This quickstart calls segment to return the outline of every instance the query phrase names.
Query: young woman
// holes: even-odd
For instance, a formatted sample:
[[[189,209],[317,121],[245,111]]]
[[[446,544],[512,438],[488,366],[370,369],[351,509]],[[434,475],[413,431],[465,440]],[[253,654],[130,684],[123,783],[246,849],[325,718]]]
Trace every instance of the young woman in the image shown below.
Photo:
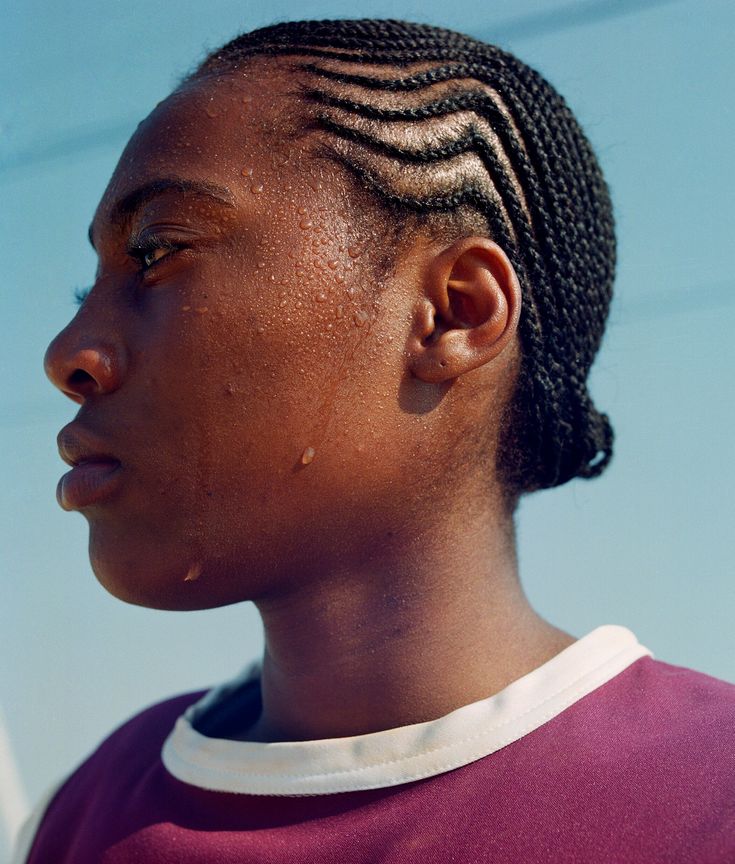
[[[104,587],[125,601],[161,609],[200,609],[252,599],[265,622],[265,657],[237,680],[206,694],[191,694],[160,703],[122,726],[39,807],[18,856],[28,862],[337,862],[730,861],[735,853],[735,686],[654,659],[628,629],[607,624],[577,640],[544,620],[530,606],[519,581],[512,517],[520,495],[601,473],[612,455],[612,429],[588,395],[586,379],[602,336],[612,289],[615,243],[609,194],[590,146],[563,100],[539,75],[505,52],[453,32],[391,20],[287,23],[241,36],[214,53],[141,123],[122,156],[89,229],[100,262],[94,284],[73,321],[49,345],[45,367],[53,383],[82,407],[58,437],[61,456],[73,466],[57,487],[61,507],[82,511],[89,523],[91,564]]]

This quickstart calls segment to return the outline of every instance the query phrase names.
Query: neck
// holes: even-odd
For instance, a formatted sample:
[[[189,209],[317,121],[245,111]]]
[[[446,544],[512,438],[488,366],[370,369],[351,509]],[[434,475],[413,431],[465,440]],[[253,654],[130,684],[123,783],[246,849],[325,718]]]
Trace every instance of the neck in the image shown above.
[[[327,573],[316,574],[298,590],[276,600],[259,602],[266,640],[261,682],[263,709],[260,720],[241,737],[255,741],[300,740],[350,736],[436,719],[463,705],[486,698],[537,667],[576,640],[544,621],[530,606],[519,583],[512,530],[483,513],[468,521],[466,503],[453,518],[442,509],[442,529],[434,525],[404,533],[388,546],[365,553]]]

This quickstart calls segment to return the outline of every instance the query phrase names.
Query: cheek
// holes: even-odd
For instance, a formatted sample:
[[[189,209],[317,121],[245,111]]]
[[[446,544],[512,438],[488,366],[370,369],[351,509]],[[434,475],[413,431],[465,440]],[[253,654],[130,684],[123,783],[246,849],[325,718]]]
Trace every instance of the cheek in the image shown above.
[[[348,501],[359,507],[372,490],[396,474],[392,463],[401,455],[390,450],[395,437],[392,425],[401,421],[399,404],[401,317],[394,309],[381,310],[380,290],[366,274],[369,266],[363,263],[364,242],[329,223],[326,210],[275,212],[265,241],[245,244],[188,272],[168,294],[160,293],[145,314],[147,329],[141,347],[142,386],[138,388],[142,437],[150,437],[143,458],[136,461],[135,500],[126,501],[125,512],[136,536],[142,562],[149,553],[174,562],[170,575],[162,563],[154,568],[178,585],[190,559],[223,557],[266,561],[276,544],[299,541],[307,528]],[[395,332],[384,329],[388,316],[395,323]]]
[[[234,255],[190,276],[164,304],[162,297],[149,318],[151,338],[141,353],[146,374],[143,390],[144,413],[154,418],[167,453],[163,463],[167,474],[182,473],[177,491],[197,495],[203,487],[219,498],[223,495],[258,498],[289,477],[306,452],[324,432],[337,379],[344,362],[346,326],[342,299],[336,292],[328,301],[319,295],[345,283],[335,280],[328,263],[316,263],[313,255],[306,266],[307,247],[292,248],[256,247],[252,255]],[[247,490],[243,488],[242,475],[248,474]],[[331,275],[322,279],[323,268]]]
[[[376,311],[370,308],[368,293],[362,290],[347,241],[340,241],[335,230],[319,229],[309,213],[278,214],[268,239],[224,263],[214,278],[218,293],[217,307],[205,322],[211,330],[203,341],[219,347],[202,360],[202,372],[213,385],[209,391],[230,403],[239,416],[241,410],[270,418],[270,426],[305,434],[323,421],[336,388],[364,338],[368,335]],[[291,447],[298,448],[298,440],[293,440]]]

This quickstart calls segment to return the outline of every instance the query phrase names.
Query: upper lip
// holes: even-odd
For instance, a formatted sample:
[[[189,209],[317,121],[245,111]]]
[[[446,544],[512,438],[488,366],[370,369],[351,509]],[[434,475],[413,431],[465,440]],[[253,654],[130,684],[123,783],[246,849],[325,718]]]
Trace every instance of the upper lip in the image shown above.
[[[63,461],[74,467],[86,462],[95,461],[119,461],[116,457],[81,433],[78,428],[73,428],[73,424],[69,424],[61,429],[57,437],[57,442],[59,453]]]

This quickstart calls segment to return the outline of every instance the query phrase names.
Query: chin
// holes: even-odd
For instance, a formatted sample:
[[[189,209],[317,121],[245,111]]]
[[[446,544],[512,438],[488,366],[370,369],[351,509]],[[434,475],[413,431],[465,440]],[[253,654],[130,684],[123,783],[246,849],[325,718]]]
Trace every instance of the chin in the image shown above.
[[[193,553],[187,554],[184,540],[168,545],[160,540],[152,544],[122,542],[122,538],[107,537],[105,532],[91,529],[89,547],[90,563],[97,580],[108,593],[126,603],[153,609],[173,611],[186,611],[210,609],[254,599],[258,592],[242,584],[242,575],[249,570],[240,563],[237,567],[228,567],[222,561],[206,559]]]
[[[178,611],[210,608],[230,602],[213,596],[210,568],[193,556],[182,555],[183,543],[177,544],[176,551],[167,549],[165,543],[147,544],[124,542],[90,526],[89,556],[92,569],[101,586],[117,599],[130,604],[155,609]]]

